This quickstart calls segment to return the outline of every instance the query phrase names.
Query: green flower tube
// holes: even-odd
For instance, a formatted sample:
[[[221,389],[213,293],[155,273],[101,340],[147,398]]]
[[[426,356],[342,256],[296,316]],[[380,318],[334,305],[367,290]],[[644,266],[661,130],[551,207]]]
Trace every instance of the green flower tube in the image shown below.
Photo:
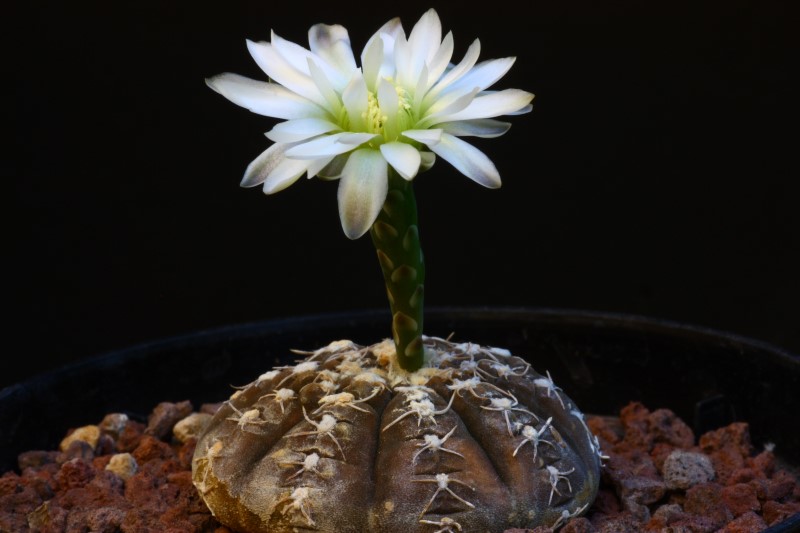
[[[424,353],[422,340],[425,269],[418,228],[416,203],[412,184],[390,170],[388,179],[389,189],[383,207],[370,231],[384,278],[392,315],[392,332],[397,354],[397,361],[400,367],[407,371],[415,371],[423,365]]]

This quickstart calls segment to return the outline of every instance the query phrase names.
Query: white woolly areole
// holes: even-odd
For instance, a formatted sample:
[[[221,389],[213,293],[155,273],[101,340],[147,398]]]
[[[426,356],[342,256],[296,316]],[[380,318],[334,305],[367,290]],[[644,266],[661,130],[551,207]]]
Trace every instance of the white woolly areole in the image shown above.
[[[316,361],[305,361],[297,364],[292,370],[292,374],[299,374],[316,371],[320,363]]]

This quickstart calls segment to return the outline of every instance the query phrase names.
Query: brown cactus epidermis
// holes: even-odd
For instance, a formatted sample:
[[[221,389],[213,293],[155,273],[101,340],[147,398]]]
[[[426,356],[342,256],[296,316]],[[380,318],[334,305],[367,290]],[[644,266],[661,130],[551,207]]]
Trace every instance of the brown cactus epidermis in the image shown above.
[[[233,395],[218,412],[198,444],[194,460],[194,482],[206,502],[221,522],[242,533],[305,531],[352,532],[481,532],[551,525],[582,512],[594,498],[599,480],[600,450],[573,402],[548,377],[535,373],[527,362],[502,350],[424,338],[428,366],[410,374],[390,367],[395,344],[388,341],[364,348],[342,340],[310,354],[297,365],[275,369]]]

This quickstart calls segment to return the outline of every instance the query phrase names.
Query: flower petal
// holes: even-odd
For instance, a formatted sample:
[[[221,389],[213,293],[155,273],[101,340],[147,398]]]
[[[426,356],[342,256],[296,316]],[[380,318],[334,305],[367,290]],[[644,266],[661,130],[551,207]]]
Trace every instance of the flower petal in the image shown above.
[[[423,68],[433,58],[441,43],[442,28],[440,19],[434,9],[429,9],[414,26],[408,38],[408,43],[410,55],[410,63],[412,79],[416,79]]]
[[[412,59],[410,47],[404,34],[400,33],[396,38],[394,44],[395,83],[402,87],[413,85],[415,80],[415,76],[412,70]]]
[[[263,152],[254,160],[250,163],[245,171],[244,176],[240,184],[241,187],[252,187],[260,185],[266,180],[268,176],[285,158],[284,154],[288,147],[283,144],[277,143],[272,145]]]
[[[316,24],[309,29],[309,44],[312,51],[335,68],[347,79],[357,67],[353,53],[348,32],[343,26],[339,25]]]
[[[340,98],[335,89],[330,79],[325,73],[317,64],[316,59],[308,58],[308,66],[312,80],[327,103],[327,108],[334,118],[339,116],[342,106]]]
[[[386,160],[404,179],[409,180],[413,179],[419,171],[421,161],[421,157],[419,151],[409,144],[395,141],[386,143],[380,145],[380,151]]]
[[[461,88],[470,88],[477,87],[482,91],[491,86],[506,74],[513,65],[516,59],[514,56],[505,58],[495,59],[481,62],[473,68],[462,77],[447,88],[447,91],[454,90]]]
[[[451,164],[464,175],[483,186],[489,188],[499,188],[501,184],[499,173],[490,159],[482,152],[473,146],[450,134],[443,133],[440,142],[429,146],[431,150]]]
[[[272,194],[281,191],[297,181],[302,174],[306,172],[309,165],[309,161],[284,158],[269,174],[263,184],[263,192],[266,194]]]
[[[333,156],[328,158],[323,158],[311,160],[308,160],[307,177],[310,179],[316,176],[331,163],[336,156]]]
[[[507,113],[507,115],[511,115],[513,116],[525,114],[531,112],[533,107],[530,103],[528,105],[516,111]]]
[[[281,56],[286,61],[296,70],[308,75],[307,64],[308,56],[313,55],[310,51],[297,44],[282,38],[273,31],[271,31],[270,43]]]
[[[338,198],[340,218],[344,232],[349,239],[357,239],[367,232],[377,217],[385,201],[388,190],[388,170],[387,163],[380,151],[373,149],[360,149],[352,153],[345,164],[338,190]]]
[[[471,90],[462,93],[454,91],[444,95],[438,100],[426,111],[425,116],[417,125],[417,127],[425,128],[435,123],[443,121],[441,117],[448,117],[465,109],[473,102],[479,91],[480,90],[476,87]]]
[[[208,86],[232,102],[260,115],[283,119],[291,119],[312,116],[318,116],[323,114],[323,110],[307,99],[277,84],[254,80],[232,73],[224,73],[205,80]]]
[[[334,180],[340,178],[344,167],[350,155],[346,153],[335,156],[330,161],[330,162],[317,172],[317,176],[321,179],[328,180]]]
[[[251,55],[260,68],[272,79],[292,91],[322,106],[326,103],[310,76],[298,70],[281,55],[271,43],[263,42],[256,42],[247,40],[247,46]]]
[[[379,38],[373,38],[368,42],[363,51],[361,57],[363,76],[367,85],[368,89],[375,91],[377,86],[381,67],[383,63],[384,46],[383,39]]]
[[[383,42],[383,59],[377,79],[395,76],[394,51],[394,44],[397,38],[400,34],[404,34],[401,22],[399,17],[395,17],[383,25],[370,39],[365,47],[365,50],[370,47],[375,39],[381,39]]]
[[[399,104],[399,97],[394,85],[382,77],[378,83],[377,92],[377,97],[379,106],[386,119],[384,122],[384,133],[387,139],[395,139],[399,134],[398,116]]]
[[[461,62],[449,70],[444,75],[431,89],[426,96],[425,100],[428,105],[437,98],[440,93],[450,85],[459,79],[475,65],[479,56],[481,47],[478,38],[470,46]]]
[[[526,107],[535,96],[531,93],[517,89],[507,89],[500,91],[487,93],[474,98],[470,104],[464,109],[455,113],[439,117],[439,122],[448,122],[484,118],[489,118],[516,112]]]
[[[363,131],[366,129],[365,122],[365,116],[368,109],[368,90],[363,77],[360,73],[355,73],[342,94],[342,100],[350,120],[350,131]]]
[[[412,105],[415,114],[419,114],[425,92],[428,85],[428,72],[427,65],[423,65],[417,77],[417,83],[415,87],[414,97]]]
[[[433,165],[435,163],[436,157],[434,153],[426,151],[420,152],[421,159],[421,163],[420,167],[419,172],[423,172],[429,170]]]
[[[384,114],[388,116],[390,120],[395,118],[398,112],[399,106],[399,98],[395,86],[385,79],[381,79],[378,84],[377,91],[377,95],[379,106]]]
[[[310,138],[339,129],[339,126],[327,120],[316,118],[301,118],[280,123],[274,126],[272,130],[266,133],[267,138],[275,142],[288,143],[303,141]]]
[[[421,130],[407,130],[402,132],[403,135],[411,139],[430,146],[439,142],[442,134],[442,129],[423,129]]]
[[[429,84],[435,83],[444,72],[449,64],[454,48],[454,41],[452,32],[448,32],[448,33],[443,40],[436,53],[430,60],[428,65],[429,69]],[[430,85],[426,89],[430,89]]]
[[[511,126],[511,123],[490,119],[476,119],[470,120],[452,122],[436,125],[446,133],[459,137],[468,136],[474,136],[484,138],[492,138],[501,136],[508,131]]]
[[[379,136],[379,134],[357,132],[359,133],[344,132],[342,136],[336,142],[357,146],[364,143],[368,142],[375,138]]]
[[[325,135],[294,146],[286,151],[286,157],[297,159],[316,159],[330,157],[353,150],[359,145],[372,139],[376,135],[364,133],[358,134],[343,132],[330,135]]]
[[[308,64],[309,61],[314,61],[325,73],[327,77],[337,81],[343,86],[349,80],[349,75],[344,76],[335,68],[330,65],[323,59],[307,49],[300,45],[282,38],[273,31],[271,34],[271,43],[280,55],[295,69],[303,74],[310,75]]]

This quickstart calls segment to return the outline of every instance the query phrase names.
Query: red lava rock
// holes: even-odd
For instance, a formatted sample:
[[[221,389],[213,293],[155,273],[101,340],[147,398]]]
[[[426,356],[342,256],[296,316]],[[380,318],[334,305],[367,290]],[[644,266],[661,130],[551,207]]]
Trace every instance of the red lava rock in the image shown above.
[[[677,449],[668,443],[660,442],[654,444],[650,454],[651,459],[659,472],[663,474],[664,464],[671,453]]]
[[[60,533],[66,530],[68,515],[68,511],[54,504],[51,501],[47,501],[32,512],[28,516],[26,525],[33,531],[44,533]],[[28,531],[27,527],[25,529],[19,531]]]
[[[0,531],[23,531],[23,528],[27,528],[27,522],[26,515],[42,504],[42,500],[32,486],[26,486],[21,478],[13,473],[6,473],[0,479]]]
[[[719,528],[731,521],[733,517],[722,496],[722,486],[716,483],[703,483],[690,488],[686,492],[686,500],[684,505],[684,509],[687,513],[709,519],[713,524],[715,529]]]
[[[610,455],[604,474],[615,486],[623,508],[630,512],[640,520],[646,522],[650,517],[650,512],[647,506],[661,499],[666,491],[666,486],[660,477],[649,455],[642,451],[631,450],[625,453]]]
[[[105,434],[101,434],[98,440],[96,448],[94,451],[96,456],[101,456],[113,453],[115,448],[115,440],[109,435]]]
[[[752,446],[749,433],[749,426],[745,423],[741,422],[737,422],[716,430],[708,432],[701,436],[699,443],[701,448],[707,452],[717,451],[728,448],[732,448],[743,457],[749,457],[752,452]]]
[[[69,489],[83,487],[93,479],[95,472],[90,463],[78,458],[65,462],[62,466],[59,472],[56,476],[56,480],[61,487]]]
[[[621,499],[623,508],[630,512],[644,523],[650,519],[650,512],[647,506],[661,499],[666,491],[666,488],[663,482],[645,477],[639,476],[625,479],[619,485]]]
[[[623,442],[629,446],[649,452],[652,446],[654,438],[648,431],[648,418],[650,413],[645,406],[638,402],[632,402],[622,409],[620,413],[620,418],[624,432]]]
[[[148,423],[144,434],[151,435],[159,439],[163,439],[172,433],[172,429],[177,422],[189,415],[193,411],[192,406],[189,400],[177,403],[164,402],[159,403],[148,418]]]
[[[686,514],[680,505],[676,504],[661,505],[653,514],[651,518],[646,525],[646,530],[651,531],[661,531],[667,529],[667,527],[678,521],[686,518]]]
[[[751,511],[743,514],[718,531],[718,533],[757,533],[767,528],[767,525],[762,518],[762,517]]]
[[[144,424],[134,421],[129,420],[120,433],[119,437],[116,442],[116,451],[123,453],[129,453],[138,447],[145,428]]]
[[[757,455],[746,460],[746,464],[758,472],[762,477],[770,477],[774,473],[776,462],[775,455],[770,451],[765,450]]]
[[[197,443],[196,439],[191,439],[184,443],[180,448],[177,453],[177,461],[181,468],[190,471],[192,466],[192,461],[195,448]]]
[[[608,459],[598,497],[585,516],[569,519],[559,533],[704,533],[755,533],[800,512],[800,485],[788,471],[776,470],[774,454],[767,450],[753,456],[746,424],[736,424],[704,435],[696,448],[685,425],[669,410],[650,411],[635,402],[622,410],[622,418],[588,416],[587,423],[598,438]],[[218,523],[204,505],[191,481],[191,460],[196,442],[192,438],[183,444],[172,440],[172,426],[161,438],[145,432],[145,425],[114,413],[100,423],[101,433],[96,449],[77,440],[64,451],[27,451],[18,456],[19,471],[0,474],[0,532],[27,533],[236,533]],[[719,463],[725,467],[725,483],[701,483],[689,489],[668,489],[663,477],[667,457],[675,451],[707,454],[716,468]],[[105,469],[114,453],[132,453],[140,470],[126,480]],[[161,407],[161,413],[151,415],[150,421],[160,428],[172,408]],[[534,530],[509,530],[504,533],[552,533],[547,527]],[[220,404],[202,405],[203,412],[214,413]]]
[[[647,418],[648,422],[648,429],[655,443],[663,443],[668,444],[674,447],[689,448],[693,446],[695,439],[693,431],[669,409],[658,409],[650,414]]]
[[[0,497],[2,497],[17,493],[23,489],[19,475],[13,472],[8,472],[1,476],[0,477]]]
[[[592,508],[596,513],[608,515],[618,514],[621,510],[621,504],[615,492],[607,488],[601,488],[599,491]]]
[[[108,454],[104,454],[94,458],[92,462],[93,467],[97,470],[104,470],[110,461],[112,456],[113,456],[114,452],[109,452]]]
[[[92,532],[112,533],[117,532],[125,517],[125,513],[122,509],[115,507],[102,507],[87,514],[87,524],[91,529]]]
[[[604,473],[608,475],[614,482],[631,477],[645,477],[654,480],[661,480],[660,476],[651,458],[646,452],[638,450],[632,450],[624,453],[612,454],[607,462]]]
[[[641,530],[641,522],[627,511],[612,517],[606,516],[597,521],[592,523],[598,533],[639,533]]]
[[[728,484],[733,472],[745,466],[745,459],[751,455],[752,449],[749,433],[749,426],[745,423],[733,423],[728,426],[707,433],[700,437],[699,444],[703,452],[710,455],[717,477],[718,482],[722,484]]]
[[[741,483],[748,483],[756,479],[756,477],[760,474],[752,468],[747,467],[734,470],[728,480],[729,484],[733,485]]]
[[[57,485],[54,479],[59,470],[60,466],[53,463],[44,466],[39,471],[32,468],[28,468],[23,471],[21,478],[25,486],[33,488],[43,501],[52,498],[53,494],[53,487]]]
[[[774,525],[795,514],[800,512],[800,502],[795,501],[791,502],[782,503],[774,501],[768,501],[762,506],[762,510],[764,521],[770,526]]]
[[[727,486],[722,489],[722,499],[736,518],[749,512],[760,510],[761,505],[758,499],[756,490],[753,485],[745,483]]]
[[[718,525],[716,520],[706,516],[686,515],[684,517],[672,523],[670,527],[667,531],[673,532],[690,533],[712,533],[718,531]]]
[[[782,500],[791,494],[796,485],[796,481],[793,476],[784,470],[780,470],[775,473],[773,477],[767,481],[766,486],[767,487],[765,499],[772,500]]]
[[[59,465],[75,459],[80,459],[89,462],[94,458],[95,452],[91,445],[84,441],[78,440],[74,440],[63,453],[59,453],[56,457],[56,461]]]
[[[560,533],[595,533],[596,529],[587,518],[583,517],[570,519],[560,531]]]
[[[34,468],[39,468],[46,464],[55,463],[60,452],[35,450],[20,453],[17,461],[19,470],[22,471],[29,467]]]
[[[141,465],[150,461],[170,459],[174,458],[175,454],[170,446],[154,437],[146,435],[141,438],[140,443],[132,453],[138,464]]]
[[[604,448],[609,448],[614,444],[618,443],[624,436],[624,431],[620,422],[619,418],[603,416],[587,416],[586,422],[593,434],[597,436]]]
[[[758,499],[762,501],[782,500],[795,495],[798,487],[796,480],[787,471],[779,470],[772,479],[756,478],[749,483],[755,488]]]

